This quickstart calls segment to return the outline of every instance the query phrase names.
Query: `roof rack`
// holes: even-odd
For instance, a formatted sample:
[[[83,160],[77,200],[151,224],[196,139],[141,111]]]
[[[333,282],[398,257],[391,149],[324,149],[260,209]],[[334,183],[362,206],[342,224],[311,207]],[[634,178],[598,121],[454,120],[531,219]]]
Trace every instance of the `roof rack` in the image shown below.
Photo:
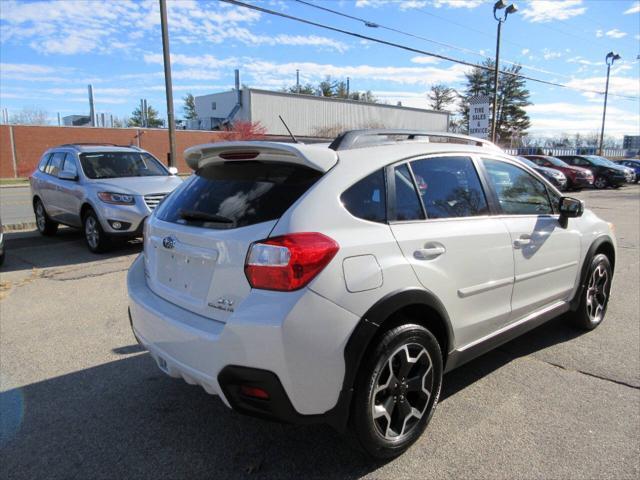
[[[395,142],[399,139],[393,139],[388,137],[407,137],[402,140],[415,140],[419,138],[423,139],[428,142],[433,138],[445,139],[444,143],[459,143],[468,144],[495,150],[501,150],[498,146],[486,140],[465,135],[443,132],[435,132],[401,129],[364,129],[360,130],[352,130],[344,132],[337,136],[328,148],[338,151],[365,147],[383,143]]]
[[[132,145],[120,145],[112,143],[100,142],[79,142],[75,143],[69,143],[60,145],[55,148],[65,147],[69,147],[74,148],[72,147],[93,146],[110,146],[126,148],[131,148],[135,149],[140,150],[140,148],[136,146]]]

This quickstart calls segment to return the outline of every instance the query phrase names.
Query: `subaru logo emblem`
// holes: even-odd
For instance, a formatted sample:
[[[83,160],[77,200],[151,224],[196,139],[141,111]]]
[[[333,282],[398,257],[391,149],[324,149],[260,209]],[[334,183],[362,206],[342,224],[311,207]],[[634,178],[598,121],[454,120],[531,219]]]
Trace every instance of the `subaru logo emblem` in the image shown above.
[[[174,237],[168,236],[166,238],[165,236],[162,242],[163,246],[167,249],[172,249],[174,248],[176,243],[176,239]]]

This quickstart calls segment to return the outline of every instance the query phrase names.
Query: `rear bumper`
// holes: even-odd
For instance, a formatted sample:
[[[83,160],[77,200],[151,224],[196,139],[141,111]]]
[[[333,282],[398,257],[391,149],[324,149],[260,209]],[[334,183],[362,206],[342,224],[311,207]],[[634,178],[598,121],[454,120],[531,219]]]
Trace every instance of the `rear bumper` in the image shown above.
[[[183,378],[187,383],[201,385],[208,393],[219,395],[226,404],[244,412],[295,423],[323,422],[331,423],[330,412],[338,401],[345,372],[344,347],[359,318],[308,289],[288,293],[254,290],[238,306],[225,323],[198,315],[175,305],[158,296],[147,287],[144,271],[144,262],[141,254],[130,268],[127,281],[130,300],[131,324],[135,336],[148,350],[160,369],[172,377]],[[232,387],[242,381],[255,385],[256,378],[263,379],[273,399],[287,399],[270,405],[264,405],[262,414],[249,407]],[[250,372],[245,380],[237,372]],[[266,375],[254,373],[267,371]]]

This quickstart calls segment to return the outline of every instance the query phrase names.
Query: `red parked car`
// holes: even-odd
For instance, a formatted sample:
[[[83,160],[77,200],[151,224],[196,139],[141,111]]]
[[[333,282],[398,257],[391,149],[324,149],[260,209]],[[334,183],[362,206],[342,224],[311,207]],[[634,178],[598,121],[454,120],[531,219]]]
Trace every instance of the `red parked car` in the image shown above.
[[[540,155],[522,155],[540,166],[556,169],[564,173],[567,179],[567,190],[580,190],[583,188],[592,186],[594,181],[594,175],[589,169],[570,165],[555,157]]]

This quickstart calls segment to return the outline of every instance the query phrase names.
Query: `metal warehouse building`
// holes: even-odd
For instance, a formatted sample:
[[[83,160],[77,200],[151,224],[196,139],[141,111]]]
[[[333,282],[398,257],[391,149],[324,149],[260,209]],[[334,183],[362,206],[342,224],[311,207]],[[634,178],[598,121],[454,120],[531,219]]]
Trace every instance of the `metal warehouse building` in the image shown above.
[[[190,121],[189,128],[207,130],[215,130],[235,121],[241,120],[261,123],[266,129],[268,135],[287,135],[287,131],[278,117],[280,114],[295,136],[308,137],[332,138],[343,130],[366,128],[383,128],[414,129],[434,131],[447,131],[449,114],[444,112],[334,98],[246,88],[195,97],[197,120]]]

